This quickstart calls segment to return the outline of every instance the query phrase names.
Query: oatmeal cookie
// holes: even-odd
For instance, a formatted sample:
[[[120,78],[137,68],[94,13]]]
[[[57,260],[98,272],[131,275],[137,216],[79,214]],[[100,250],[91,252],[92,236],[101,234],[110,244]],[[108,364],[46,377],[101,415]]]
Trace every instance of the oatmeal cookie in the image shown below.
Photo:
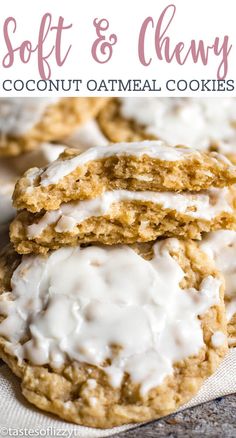
[[[145,245],[137,245],[133,248],[125,246],[104,247],[66,248],[50,253],[47,257],[35,256],[19,256],[8,247],[0,260],[0,356],[21,380],[22,393],[30,402],[41,409],[55,414],[68,421],[92,427],[106,428],[127,423],[147,421],[169,414],[177,409],[197,393],[202,384],[216,369],[227,351],[225,311],[223,300],[223,280],[216,270],[211,260],[192,242],[181,242],[174,238]]]
[[[161,141],[131,143],[133,144],[123,143],[109,146],[91,148],[87,151],[81,154],[77,150],[69,149],[57,160],[45,168],[34,168],[29,170],[19,179],[13,195],[14,205],[17,209],[26,209],[32,212],[39,212],[43,210],[57,210],[63,202],[95,198],[106,191],[114,190],[149,191],[196,191],[205,190],[211,187],[225,187],[236,183],[236,167],[223,156],[214,152],[201,152],[184,147],[172,147]]]
[[[236,346],[236,232],[232,231],[222,230],[205,235],[200,245],[201,250],[203,251],[211,258],[215,261],[217,268],[223,273],[225,280],[225,294],[226,314],[228,323],[229,345],[233,347]]]
[[[199,192],[162,192],[115,190],[106,192],[94,199],[82,201],[74,201],[61,204],[59,209],[55,210],[32,213],[25,210],[19,212],[10,227],[10,238],[17,252],[24,254],[35,252],[43,254],[52,249],[57,249],[63,246],[75,246],[82,243],[101,243],[109,245],[120,243],[130,244],[137,242],[146,242],[154,240],[158,237],[178,237],[196,239],[200,239],[203,232],[223,229],[236,230],[235,199],[235,188],[228,188],[218,189],[214,188]]]
[[[167,142],[172,145],[181,144],[201,150],[215,149],[224,154],[236,153],[236,98],[167,98],[153,97],[147,98],[129,98],[118,98],[111,100],[98,116],[98,122],[104,134],[112,142],[133,141],[160,139]]]
[[[5,156],[14,156],[36,148],[40,143],[60,140],[69,135],[80,125],[81,125],[91,118],[97,115],[100,110],[107,100],[104,98],[69,97],[60,99],[52,98],[0,98],[0,157]]]

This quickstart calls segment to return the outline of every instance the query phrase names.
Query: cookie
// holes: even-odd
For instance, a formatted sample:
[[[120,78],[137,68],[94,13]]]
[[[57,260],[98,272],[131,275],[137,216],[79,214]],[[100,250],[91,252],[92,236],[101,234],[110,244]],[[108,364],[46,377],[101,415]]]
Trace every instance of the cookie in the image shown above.
[[[17,179],[28,169],[34,166],[45,166],[56,159],[64,151],[65,147],[62,145],[54,145],[47,143],[43,143],[35,150],[16,157],[0,158],[0,226],[7,224],[12,220],[16,212],[12,205],[12,196]]]
[[[158,237],[180,237],[196,239],[200,239],[203,232],[222,229],[236,229],[235,202],[235,189],[224,188],[220,189],[213,188],[202,192],[160,192],[117,190],[106,192],[94,199],[82,201],[74,201],[61,204],[59,209],[45,212],[33,213],[24,210],[19,212],[10,227],[10,238],[17,252],[21,254],[38,253],[44,254],[51,249],[57,249],[63,246],[74,246],[81,243],[97,242],[109,245],[120,243],[130,244],[137,242],[146,242],[154,240]]]
[[[0,315],[0,356],[21,380],[22,391],[27,400],[43,410],[53,413],[71,422],[93,427],[106,428],[127,423],[146,421],[169,414],[188,401],[198,391],[202,384],[216,369],[227,351],[226,325],[223,298],[223,280],[215,269],[212,261],[192,242],[181,242],[174,238],[144,246],[138,245],[134,248],[123,246],[106,247],[66,248],[50,253],[47,257],[35,256],[20,257],[10,249],[6,250],[0,261]]]
[[[91,148],[83,153],[73,150],[69,150],[55,162],[43,169],[37,168],[32,169],[25,173],[17,183],[13,197],[14,205],[17,209],[26,209],[32,212],[39,212],[43,210],[55,210],[64,202],[94,198],[107,191],[124,189],[134,191],[175,191],[188,190],[195,191],[204,190],[210,187],[224,187],[236,183],[236,167],[221,155],[214,152],[200,152],[193,149],[182,147],[172,147],[161,141],[146,141],[137,143],[122,143],[109,146]]]
[[[77,127],[96,115],[106,102],[106,98],[74,98],[0,98],[0,156],[9,156],[18,155],[22,153],[36,148],[40,143],[60,140],[64,137],[71,134]]]
[[[183,144],[197,149],[206,150],[210,148],[218,149],[221,152],[227,154],[236,152],[236,98],[161,98],[157,97],[143,98],[117,98],[109,102],[99,115],[98,120],[102,130],[109,140],[114,142],[131,141],[136,141],[159,138],[167,142],[172,145]]]
[[[221,271],[224,276],[226,285],[225,292],[226,313],[228,322],[229,344],[231,346],[236,346],[236,232],[232,231],[222,230],[206,235],[200,245],[201,249],[210,257],[215,261],[217,268]]]
[[[108,139],[103,135],[95,119],[87,121],[83,126],[78,129],[70,136],[65,138],[62,142],[70,148],[75,148],[82,152],[92,147],[99,146],[107,146],[109,143]]]

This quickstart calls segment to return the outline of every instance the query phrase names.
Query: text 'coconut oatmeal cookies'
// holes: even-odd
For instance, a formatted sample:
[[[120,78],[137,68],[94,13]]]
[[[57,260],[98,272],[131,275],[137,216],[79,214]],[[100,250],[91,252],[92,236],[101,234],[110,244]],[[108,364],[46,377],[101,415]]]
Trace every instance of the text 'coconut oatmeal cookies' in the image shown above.
[[[40,143],[61,140],[65,137],[71,135],[78,127],[97,115],[102,106],[107,102],[107,98],[100,98],[70,97],[68,98],[0,98],[0,157],[17,155],[36,148]]]
[[[11,240],[19,253],[25,254],[33,252],[45,253],[50,249],[57,249],[65,245],[74,245],[84,243],[99,242],[104,244],[131,243],[155,240],[158,236],[174,237],[200,238],[202,232],[224,229],[236,229],[235,212],[235,190],[232,185],[236,182],[236,168],[224,157],[214,152],[210,153],[201,152],[180,146],[174,148],[160,141],[147,142],[116,144],[106,147],[92,148],[81,154],[76,151],[68,150],[57,160],[45,168],[34,168],[25,173],[17,183],[13,197],[15,207],[20,211],[11,226]]]
[[[105,428],[127,423],[146,421],[171,413],[186,402],[198,391],[204,380],[214,372],[227,351],[226,321],[223,300],[223,280],[216,270],[213,263],[194,243],[175,239],[169,239],[132,248],[127,246],[62,248],[44,257],[34,255],[21,257],[8,248],[0,259],[0,356],[20,379],[23,395],[32,403],[43,410],[53,413],[69,421],[88,426]]]
[[[108,139],[113,142],[151,140],[158,138],[167,142],[173,146],[177,144],[182,144],[202,150],[214,149],[226,154],[236,153],[236,98],[167,98],[153,97],[145,98],[128,98],[118,98],[111,100],[98,116],[99,123],[102,130]]]

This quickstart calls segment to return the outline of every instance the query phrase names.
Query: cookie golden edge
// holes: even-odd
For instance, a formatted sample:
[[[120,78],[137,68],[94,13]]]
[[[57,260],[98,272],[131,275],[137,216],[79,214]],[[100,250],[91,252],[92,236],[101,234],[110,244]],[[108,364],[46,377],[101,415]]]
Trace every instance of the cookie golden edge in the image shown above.
[[[100,128],[104,135],[109,141],[114,142],[128,142],[148,140],[157,140],[162,138],[151,134],[147,132],[146,127],[134,121],[134,120],[123,117],[120,110],[121,104],[117,98],[112,98],[106,105],[97,116],[97,120]],[[236,164],[236,147],[234,152],[222,152],[233,164]],[[217,142],[212,142],[206,150],[213,151],[221,153],[221,149],[220,144],[217,144]]]
[[[97,119],[101,130],[108,140],[114,142],[129,142],[147,140],[154,140],[159,138],[145,131],[145,127],[139,124],[133,120],[124,118],[121,114],[120,110],[121,104],[117,98],[115,98],[110,101],[107,104],[101,111],[98,116]]]
[[[64,366],[60,370],[56,370],[49,366],[33,366],[25,361],[18,363],[16,358],[8,353],[5,339],[0,336],[0,356],[21,380],[22,393],[28,401],[43,410],[57,415],[65,420],[89,427],[106,428],[129,423],[149,421],[172,413],[189,400],[196,394],[204,382],[217,368],[227,352],[227,343],[217,348],[211,344],[211,337],[213,333],[220,330],[226,334],[225,310],[223,300],[223,287],[222,285],[220,304],[212,307],[201,317],[201,321],[205,345],[197,356],[188,358],[174,365],[174,372],[172,376],[168,376],[160,386],[151,390],[144,399],[140,397],[138,385],[133,384],[126,375],[119,389],[115,389],[110,386],[104,372],[100,369],[89,365],[72,362]],[[206,255],[199,250],[194,242],[182,241],[180,247],[171,251],[171,255],[175,257],[186,274],[181,287],[198,287],[204,277],[211,275],[215,277],[220,277],[213,264],[208,259]],[[10,245],[2,253],[0,259],[0,293],[10,289],[10,278],[22,258],[13,251]],[[138,245],[139,254],[147,253],[147,246],[150,254],[150,244],[146,246]],[[97,383],[94,389],[89,388],[88,379],[94,379]],[[98,401],[96,407],[90,405],[91,397],[96,397]]]
[[[55,104],[49,105],[46,109],[40,121],[29,131],[23,135],[19,136],[10,136],[12,135],[1,136],[0,141],[0,157],[15,156],[34,149],[41,143],[46,142],[60,141],[65,137],[73,133],[73,131],[88,120],[96,116],[102,108],[107,102],[109,98],[100,98],[73,97],[69,98],[62,98]]]
[[[228,323],[228,331],[229,345],[231,348],[236,347],[236,312]]]

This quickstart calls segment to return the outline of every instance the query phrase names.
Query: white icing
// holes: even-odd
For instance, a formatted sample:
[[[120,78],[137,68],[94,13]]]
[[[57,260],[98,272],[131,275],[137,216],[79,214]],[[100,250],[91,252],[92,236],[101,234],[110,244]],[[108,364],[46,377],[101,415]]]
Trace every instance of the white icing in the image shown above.
[[[44,166],[53,161],[62,153],[66,146],[49,144],[47,143],[42,143],[36,150],[18,157],[4,158],[0,159],[0,225],[8,222],[12,220],[15,214],[15,210],[12,205],[12,196],[17,179],[28,169],[33,166]]]
[[[38,98],[40,97],[32,98],[14,98],[0,98],[0,134],[3,135],[11,134],[12,135],[21,135],[26,133],[34,127],[40,120],[47,107],[48,106],[57,102],[59,98]]]
[[[141,393],[143,394],[162,383],[165,377],[173,373],[173,363],[197,354],[204,345],[203,336],[199,315],[203,315],[210,307],[219,303],[220,280],[209,276],[203,279],[198,292],[193,288],[182,290],[179,285],[185,274],[177,262],[170,254],[170,249],[179,247],[178,241],[170,239],[154,245],[154,258],[150,261],[146,261],[129,247],[123,246],[108,247],[66,248],[51,253],[48,258],[36,256],[26,256],[14,273],[11,282],[14,301],[9,301],[9,293],[3,293],[0,298],[0,313],[7,317],[0,323],[0,335],[6,337],[8,351],[17,356],[20,361],[24,358],[37,365],[50,364],[56,367],[62,365],[67,358],[80,362],[98,366],[106,372],[112,385],[119,386],[125,373],[129,373],[132,381],[141,385]],[[110,366],[105,362],[109,358]],[[24,341],[27,333],[28,340]]]
[[[91,120],[81,127],[69,137],[64,140],[67,145],[74,148],[78,148],[80,151],[84,151],[91,147],[100,146],[106,146],[109,144],[108,140],[102,133],[96,121],[95,120]]]
[[[226,344],[227,338],[227,337],[224,333],[220,331],[216,331],[212,336],[211,338],[211,342],[213,347],[218,348]]]
[[[90,402],[90,406],[95,407],[98,403],[98,399],[95,397],[90,397],[89,402]]]
[[[95,379],[88,379],[87,382],[88,387],[91,389],[95,389],[97,385],[97,383]]]
[[[225,302],[226,306],[226,313],[227,321],[230,321],[232,317],[236,314],[236,293],[235,296],[230,298],[230,300]]]
[[[236,342],[236,337],[230,337],[229,336],[228,341],[229,346],[235,346]]]
[[[100,196],[91,200],[63,203],[58,210],[52,211],[47,211],[37,224],[30,225],[28,228],[28,237],[33,238],[39,236],[48,225],[57,223],[55,229],[58,233],[72,231],[74,227],[90,217],[97,217],[105,215],[109,215],[109,211],[112,205],[120,202],[131,201],[151,202],[160,205],[162,209],[168,209],[175,210],[188,216],[199,219],[210,220],[216,217],[223,212],[233,212],[228,199],[228,188],[223,189],[210,189],[204,192],[196,193],[152,192],[144,191],[138,192],[123,190],[116,190],[104,193]]]
[[[177,147],[179,148],[174,148],[161,141],[142,141],[144,142],[132,143],[120,143],[114,144],[108,147],[99,147],[89,148],[88,150],[77,156],[67,160],[58,160],[53,163],[43,170],[35,169],[30,175],[29,180],[34,180],[37,176],[41,177],[41,186],[47,186],[51,184],[55,184],[67,175],[74,171],[78,166],[82,166],[90,161],[110,157],[115,155],[120,156],[130,156],[141,157],[145,155],[165,161],[175,161],[185,159],[194,154],[198,154],[197,151],[187,148]]]
[[[235,134],[235,138],[228,139],[227,141],[219,141],[217,144],[217,150],[222,154],[236,154],[236,136]]]
[[[224,231],[219,231],[213,232],[208,234],[201,243],[201,249],[210,257],[215,260],[217,268],[222,272],[225,278],[226,287],[225,294],[229,301],[226,301],[226,311],[228,322],[236,312],[236,232],[234,231],[222,230]]]
[[[236,152],[236,98],[161,98],[157,97],[143,98],[129,98],[120,98],[121,106],[121,114],[126,118],[135,120],[139,124],[144,125],[147,133],[154,135],[172,145],[181,144],[199,149],[207,149],[210,144],[219,144],[220,151],[225,152]]]

